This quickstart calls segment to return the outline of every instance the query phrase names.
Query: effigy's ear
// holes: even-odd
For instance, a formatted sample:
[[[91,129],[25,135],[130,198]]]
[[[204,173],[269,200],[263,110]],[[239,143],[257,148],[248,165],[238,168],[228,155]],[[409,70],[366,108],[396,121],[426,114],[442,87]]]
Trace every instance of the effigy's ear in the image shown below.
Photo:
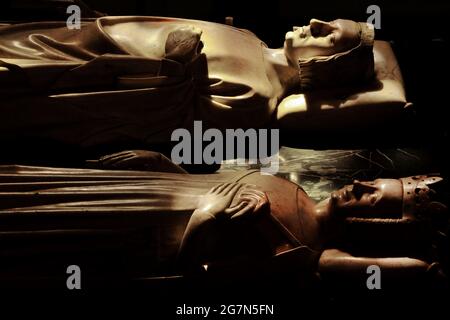
[[[190,26],[183,26],[185,27],[180,27],[173,31],[169,33],[166,41],[165,48],[165,58],[177,61],[181,63],[188,63],[195,59],[200,53],[202,49],[203,45],[200,39],[203,32],[198,28]]]

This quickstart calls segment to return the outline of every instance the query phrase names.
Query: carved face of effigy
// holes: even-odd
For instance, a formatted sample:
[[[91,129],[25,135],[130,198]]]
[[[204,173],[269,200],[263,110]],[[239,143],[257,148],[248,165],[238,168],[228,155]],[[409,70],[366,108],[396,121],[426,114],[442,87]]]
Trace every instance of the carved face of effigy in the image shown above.
[[[352,184],[332,193],[330,203],[335,212],[341,212],[346,216],[374,218],[381,217],[401,218],[402,214],[403,192],[403,186],[401,181],[397,179],[378,179],[373,181],[365,182],[356,181]]]
[[[328,56],[351,49],[359,44],[360,40],[360,27],[358,23],[350,20],[338,19],[330,22],[326,22],[311,18],[310,25],[301,27],[294,27],[293,30],[286,33],[284,46],[285,54],[294,66],[299,59],[307,59],[318,56]]]

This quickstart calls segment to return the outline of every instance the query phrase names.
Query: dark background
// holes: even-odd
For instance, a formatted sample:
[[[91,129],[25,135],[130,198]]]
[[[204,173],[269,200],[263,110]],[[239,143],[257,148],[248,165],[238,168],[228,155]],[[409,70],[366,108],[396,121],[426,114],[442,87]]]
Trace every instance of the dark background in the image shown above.
[[[234,16],[236,26],[249,29],[253,31],[271,46],[282,45],[285,32],[295,25],[301,25],[308,24],[310,18],[316,17],[325,20],[331,20],[337,18],[346,18],[359,21],[365,21],[369,15],[366,12],[368,5],[375,4],[381,8],[382,20],[381,28],[379,35],[385,37],[409,37],[413,38],[417,36],[432,38],[448,37],[448,22],[450,15],[450,2],[441,0],[416,1],[400,0],[393,1],[385,0],[380,1],[368,0],[321,0],[317,1],[301,0],[246,1],[238,0],[139,0],[121,1],[99,0],[85,0],[95,9],[113,14],[135,14],[183,17],[223,22],[225,16]]]
[[[251,29],[271,46],[281,45],[284,33],[294,25],[306,25],[311,17],[327,20],[338,18],[346,18],[359,21],[365,21],[369,15],[366,11],[368,6],[374,4],[381,8],[381,28],[378,32],[378,37],[387,38],[429,39],[448,38],[450,10],[450,2],[443,0],[339,0],[322,0],[318,1],[300,0],[248,1],[238,0],[129,0],[125,1],[101,0],[83,0],[91,8],[112,15],[144,15],[178,17],[206,20],[210,21],[223,22],[226,16],[234,16],[236,26]],[[77,0],[7,0],[2,2],[2,8],[0,12],[0,20],[42,20],[64,18],[66,8],[68,4]]]

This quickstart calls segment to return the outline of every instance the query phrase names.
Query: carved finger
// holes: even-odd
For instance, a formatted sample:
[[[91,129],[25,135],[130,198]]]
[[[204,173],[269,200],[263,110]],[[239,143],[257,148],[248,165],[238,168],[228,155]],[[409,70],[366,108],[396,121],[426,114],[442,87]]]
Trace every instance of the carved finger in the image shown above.
[[[252,197],[242,197],[241,196],[240,201],[246,202],[250,204],[255,207],[256,207],[257,203],[258,205],[258,200]]]
[[[121,162],[127,161],[134,158],[136,156],[132,155],[128,154],[129,155],[125,155],[111,159],[112,160],[108,160],[104,162],[103,161],[103,165],[108,166],[115,166],[119,164]]]
[[[235,187],[237,185],[234,183],[230,183],[228,184],[227,185],[227,186],[221,190],[221,193],[225,195],[229,193],[231,189]]]
[[[252,193],[250,193],[242,192],[239,197],[242,198],[247,198],[252,199],[257,202],[261,201],[262,199],[261,197]]]
[[[218,188],[217,192],[218,194],[222,193],[224,189],[228,187],[231,183],[226,183],[222,184],[222,186]]]
[[[255,207],[255,211],[257,211],[261,209],[263,207],[269,204],[269,202],[265,193],[263,192],[258,192],[258,194],[244,192],[240,195],[240,199],[246,199],[249,201],[255,202],[254,203]]]
[[[126,151],[127,152],[118,153],[107,156],[101,158],[103,162],[104,161],[111,160],[116,158],[120,158],[124,156],[129,156],[130,154],[130,152]]]
[[[239,189],[241,188],[242,184],[237,183],[233,183],[235,184],[232,184],[226,188],[224,189],[224,193],[231,196],[234,196]]]
[[[233,214],[244,208],[247,204],[247,202],[240,202],[240,203],[232,207],[225,209],[225,213],[228,214]]]
[[[133,166],[135,163],[134,159],[135,160],[140,158],[137,156],[129,156],[131,157],[124,158],[119,160],[112,165],[115,166]]]
[[[245,188],[243,191],[243,192],[248,193],[252,193],[257,195],[261,197],[265,197],[265,193],[263,191],[256,189],[249,189]]]
[[[253,184],[251,184],[245,183],[243,188],[246,189],[253,189],[257,188],[257,185]]]
[[[243,188],[242,192],[248,193],[259,194],[263,194],[265,193],[260,190],[251,188]]]
[[[209,190],[208,194],[211,194],[216,193],[219,188],[223,186],[223,183],[220,183],[216,185]]]
[[[128,151],[122,151],[117,153],[109,154],[111,155],[106,155],[100,158],[99,160],[102,161],[109,159],[110,159],[127,154],[128,154],[132,151],[126,150]]]
[[[129,159],[134,157],[134,155],[127,154],[125,155],[119,156],[103,161],[102,164],[106,166],[114,166],[117,162]]]
[[[254,205],[250,204],[252,203],[247,203],[247,205],[232,216],[231,219],[234,219],[242,217],[247,214],[254,212]]]

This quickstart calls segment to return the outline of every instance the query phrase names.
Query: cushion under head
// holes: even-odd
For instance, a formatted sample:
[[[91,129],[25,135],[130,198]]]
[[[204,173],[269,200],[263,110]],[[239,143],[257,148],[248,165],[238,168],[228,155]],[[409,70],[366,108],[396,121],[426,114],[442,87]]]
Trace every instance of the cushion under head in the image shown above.
[[[353,87],[338,87],[331,89],[316,90],[303,94],[297,94],[289,96],[280,103],[277,112],[277,119],[279,127],[290,131],[307,132],[338,130],[347,130],[351,127],[357,129],[372,127],[388,120],[396,119],[402,115],[405,108],[408,104],[406,99],[404,85],[400,69],[397,60],[390,44],[384,41],[375,41],[374,46],[375,72],[376,78],[371,83]]]

